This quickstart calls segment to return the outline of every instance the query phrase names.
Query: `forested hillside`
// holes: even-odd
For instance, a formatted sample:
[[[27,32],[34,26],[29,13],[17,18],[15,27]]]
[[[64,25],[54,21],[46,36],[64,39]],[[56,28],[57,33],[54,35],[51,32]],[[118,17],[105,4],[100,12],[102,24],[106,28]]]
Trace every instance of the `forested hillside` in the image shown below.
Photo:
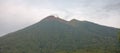
[[[8,34],[2,37],[0,37],[0,52],[3,53],[114,53],[116,52],[117,36],[118,35],[117,33],[119,29],[105,26],[100,25],[90,22],[86,21],[82,21],[76,20],[74,19],[70,21],[66,21],[61,19],[57,17],[51,16],[49,16],[39,22],[25,28],[15,32],[11,33]]]

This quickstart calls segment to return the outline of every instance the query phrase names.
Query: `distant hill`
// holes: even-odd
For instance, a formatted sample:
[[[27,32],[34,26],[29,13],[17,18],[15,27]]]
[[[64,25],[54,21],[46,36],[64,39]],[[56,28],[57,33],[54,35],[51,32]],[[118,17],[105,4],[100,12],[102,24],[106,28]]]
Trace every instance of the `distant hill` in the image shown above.
[[[115,47],[117,43],[117,31],[120,29],[104,26],[87,21],[81,21],[74,19],[70,21],[66,21],[57,17],[50,15],[52,16],[49,16],[39,22],[25,28],[15,32],[11,33],[8,34],[2,37],[0,37],[0,52],[3,53],[113,53],[115,49]]]

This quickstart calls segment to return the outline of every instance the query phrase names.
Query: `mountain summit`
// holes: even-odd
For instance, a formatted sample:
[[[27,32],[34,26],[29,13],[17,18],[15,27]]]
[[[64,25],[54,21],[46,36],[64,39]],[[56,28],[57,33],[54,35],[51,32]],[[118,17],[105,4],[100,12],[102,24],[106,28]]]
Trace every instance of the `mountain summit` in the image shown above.
[[[108,27],[104,26],[89,22],[76,20],[75,19],[70,21],[66,21],[57,17],[50,15],[52,16],[49,16],[39,22],[25,28],[12,33],[10,33],[2,37],[0,37],[0,52],[3,53],[105,53],[103,52],[109,53],[113,53],[114,47],[117,43],[116,36],[117,38],[117,33],[118,29],[110,27]]]
[[[66,23],[67,21],[60,18],[53,15],[49,15],[51,16],[48,16],[40,22],[45,21],[45,22],[48,21],[57,21],[61,22]]]
[[[55,20],[60,19],[60,18],[53,16],[55,15],[51,15],[49,16],[48,16],[44,19],[42,20]]]

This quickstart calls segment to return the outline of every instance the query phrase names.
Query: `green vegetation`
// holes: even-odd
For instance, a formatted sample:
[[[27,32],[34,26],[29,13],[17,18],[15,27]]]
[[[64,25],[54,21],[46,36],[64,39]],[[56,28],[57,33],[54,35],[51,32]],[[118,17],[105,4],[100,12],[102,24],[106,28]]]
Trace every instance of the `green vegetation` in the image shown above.
[[[55,18],[54,16],[50,16],[37,23],[21,30],[11,33],[8,34],[0,38],[0,52],[3,53],[115,53],[115,47],[117,43],[117,33],[118,29],[110,27],[103,26],[93,23],[85,21],[72,20],[68,22],[58,18]]]
[[[120,42],[120,32],[118,33],[118,40]],[[120,30],[119,30],[120,31]]]
[[[118,43],[116,49],[116,53],[120,53],[120,32],[118,32]],[[119,31],[120,31],[120,30],[119,29]]]

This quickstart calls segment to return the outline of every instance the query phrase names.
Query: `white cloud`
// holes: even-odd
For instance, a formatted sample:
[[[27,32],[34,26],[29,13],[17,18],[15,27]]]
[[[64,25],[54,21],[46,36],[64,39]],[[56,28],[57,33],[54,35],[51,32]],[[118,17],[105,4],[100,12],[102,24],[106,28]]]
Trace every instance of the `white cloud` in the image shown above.
[[[106,4],[106,2],[109,0],[105,0],[103,3],[103,0],[97,1],[91,0],[93,1],[83,0],[85,1],[81,0],[74,0],[76,1],[70,0],[68,3],[68,0],[64,1],[63,0],[59,1],[55,0],[49,1],[51,0],[1,0],[0,5],[0,25],[3,25],[1,26],[0,27],[0,34],[2,34],[17,30],[32,24],[37,22],[39,21],[45,17],[52,14],[54,15],[58,15],[59,16],[63,19],[69,20],[75,18],[81,20],[86,20],[90,21],[104,25],[120,28],[120,23],[119,25],[120,21],[119,22],[120,18],[119,12],[118,15],[116,12],[118,11],[112,12],[114,11],[106,12],[107,11],[101,8],[105,6],[103,5],[108,5],[109,3]],[[94,5],[97,3],[98,3],[98,5]],[[112,0],[110,1],[114,2]]]

